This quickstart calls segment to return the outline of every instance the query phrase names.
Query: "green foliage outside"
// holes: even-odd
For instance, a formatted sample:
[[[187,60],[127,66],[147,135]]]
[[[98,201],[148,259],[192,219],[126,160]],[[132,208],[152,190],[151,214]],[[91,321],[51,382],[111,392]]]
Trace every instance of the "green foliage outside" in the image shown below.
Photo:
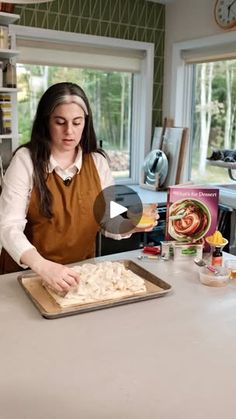
[[[202,151],[200,143],[202,116],[202,112],[206,112],[206,116],[205,121],[207,126],[208,118],[210,118],[210,124],[209,137],[204,139],[207,141],[207,157],[211,155],[213,150],[227,148],[232,149],[236,149],[236,122],[235,118],[236,114],[236,60],[230,60],[211,63],[206,63],[206,75],[204,87],[206,91],[206,96],[208,100],[206,104],[206,108],[202,110],[201,103],[202,86],[201,73],[202,64],[196,64],[194,67],[195,72],[193,110],[192,111],[192,127],[191,132],[192,150],[191,173],[191,179],[195,182],[220,184],[234,182],[230,180],[227,169],[213,166],[206,164],[205,173],[199,172],[199,163],[202,157]],[[225,138],[226,122],[229,126],[229,142],[225,144]],[[212,77],[209,76],[211,64],[213,66]],[[227,120],[227,111],[230,103],[230,113]],[[228,85],[226,79],[226,72],[228,72]]]
[[[94,124],[98,139],[102,142],[104,150],[109,150],[130,151],[131,103],[132,75],[128,73],[108,72],[87,69],[83,69],[60,67],[48,67],[32,65],[26,65],[18,64],[17,69],[17,81],[20,92],[18,102],[18,106],[20,141],[21,144],[26,143],[30,137],[31,128],[37,105],[39,99],[45,90],[51,85],[57,82],[66,81],[74,82],[80,85],[86,93],[89,99],[93,114],[94,120]]]

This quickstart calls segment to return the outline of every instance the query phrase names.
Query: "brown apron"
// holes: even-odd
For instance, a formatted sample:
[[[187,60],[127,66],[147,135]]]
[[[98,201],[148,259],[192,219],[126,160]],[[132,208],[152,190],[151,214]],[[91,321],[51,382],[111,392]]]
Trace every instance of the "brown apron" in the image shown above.
[[[41,215],[39,207],[36,188],[34,187],[31,195],[27,217],[27,224],[24,232],[27,238],[42,256],[49,260],[63,264],[72,263],[87,259],[95,256],[95,239],[99,227],[93,215],[93,208],[94,202],[101,189],[101,185],[99,176],[91,154],[83,156],[83,163],[80,172],[72,178],[70,185],[66,186],[63,181],[54,171],[48,175],[47,186],[52,193],[53,197],[53,217],[50,219]],[[20,266],[16,263],[3,248],[0,257],[0,274],[14,272],[21,270]]]

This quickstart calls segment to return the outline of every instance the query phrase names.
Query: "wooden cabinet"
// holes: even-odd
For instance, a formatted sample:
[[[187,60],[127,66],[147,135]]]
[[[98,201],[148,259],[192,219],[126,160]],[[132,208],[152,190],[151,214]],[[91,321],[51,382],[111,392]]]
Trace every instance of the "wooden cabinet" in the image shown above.
[[[18,146],[18,129],[17,106],[17,87],[6,87],[3,75],[3,82],[0,86],[0,108],[2,124],[1,123],[0,138],[0,157],[5,170],[11,158],[12,151]],[[19,19],[20,16],[15,14],[0,12],[0,30],[0,48],[0,60],[3,64],[3,71],[5,66],[20,53],[15,48],[15,40],[10,31],[9,25]],[[7,39],[11,40],[6,43],[2,36],[7,31]]]

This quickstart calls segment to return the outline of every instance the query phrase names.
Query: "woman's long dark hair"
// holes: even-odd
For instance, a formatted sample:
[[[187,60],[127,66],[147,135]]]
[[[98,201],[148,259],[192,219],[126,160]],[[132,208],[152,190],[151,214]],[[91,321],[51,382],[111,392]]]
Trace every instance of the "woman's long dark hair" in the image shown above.
[[[105,156],[105,154],[102,150],[98,148],[96,135],[94,130],[92,114],[88,99],[83,89],[74,83],[68,82],[62,82],[50,86],[41,98],[38,104],[37,110],[33,124],[31,134],[31,138],[29,142],[18,148],[25,147],[29,149],[33,164],[34,170],[34,184],[36,187],[38,192],[40,204],[40,209],[43,215],[49,218],[52,217],[52,202],[53,198],[51,193],[47,187],[46,182],[51,152],[51,141],[49,131],[49,119],[56,106],[63,103],[68,103],[68,97],[73,95],[82,98],[87,108],[88,113],[85,117],[85,124],[79,145],[82,149],[83,154],[88,154],[92,152],[99,152]]]

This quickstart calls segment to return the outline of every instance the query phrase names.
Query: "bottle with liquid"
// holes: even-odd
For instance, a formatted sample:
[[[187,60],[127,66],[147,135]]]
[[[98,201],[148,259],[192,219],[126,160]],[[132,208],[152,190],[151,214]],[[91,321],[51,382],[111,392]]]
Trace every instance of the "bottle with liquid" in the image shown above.
[[[16,67],[15,63],[11,60],[10,59],[7,63],[6,68],[6,87],[12,88],[16,88]]]
[[[3,85],[3,63],[4,62],[0,61],[0,87],[4,86]]]
[[[3,116],[3,112],[1,106],[0,107],[0,135],[4,134],[5,133],[4,131]]]
[[[8,49],[8,28],[5,26],[0,26],[0,49]]]
[[[215,266],[222,266],[223,256],[222,252],[221,247],[218,247],[216,246],[213,251],[212,256],[212,265]]]

